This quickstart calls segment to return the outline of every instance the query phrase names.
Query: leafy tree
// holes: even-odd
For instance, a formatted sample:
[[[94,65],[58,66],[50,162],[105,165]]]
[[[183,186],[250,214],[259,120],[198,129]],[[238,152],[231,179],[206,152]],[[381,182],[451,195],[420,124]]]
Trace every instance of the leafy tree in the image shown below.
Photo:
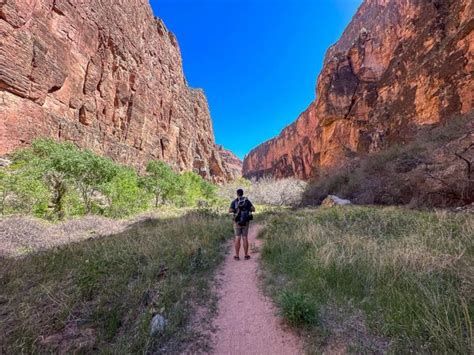
[[[31,147],[16,151],[12,157],[13,163],[10,167],[0,169],[0,213],[4,214],[10,211],[18,211],[35,214],[42,217],[48,216],[62,219],[66,215],[80,215],[93,212],[105,213],[113,217],[123,217],[147,208],[152,197],[156,208],[161,203],[172,203],[182,206],[196,206],[202,202],[206,204],[216,199],[216,187],[191,171],[180,174],[174,172],[168,165],[161,161],[150,161],[146,168],[146,175],[140,178],[135,170],[117,164],[110,159],[99,156],[88,150],[81,150],[69,142],[59,143],[49,139],[38,139],[32,143]]]
[[[8,206],[8,201],[9,197],[13,195],[14,189],[14,179],[9,168],[2,168],[0,171],[0,212],[3,216],[5,214]]]
[[[25,173],[32,177],[36,176],[44,181],[50,190],[51,194],[51,203],[54,215],[60,218],[64,218],[64,199],[69,189],[70,182],[68,181],[69,175],[63,165],[67,160],[77,152],[77,148],[70,143],[57,143],[50,139],[39,139],[34,141],[30,149],[19,150],[15,156],[16,164],[26,166]],[[36,170],[36,174],[32,174],[32,169]]]
[[[47,211],[49,199],[49,192],[47,186],[43,183],[41,172],[36,165],[27,165],[15,164],[7,168],[0,169],[0,210],[2,214],[12,212],[33,213],[41,217],[45,215]]]
[[[71,143],[67,142],[63,143],[58,143],[50,139],[39,139],[34,141],[30,150],[25,150],[18,155],[19,159],[25,161],[28,157],[28,164],[38,166],[43,173],[43,177],[51,190],[52,194],[52,203],[54,207],[54,211],[59,217],[63,217],[63,199],[68,191],[69,185],[76,187],[80,193],[84,204],[85,213],[90,213],[92,208],[92,198],[94,193],[99,190],[100,186],[107,183],[115,176],[117,169],[117,165],[111,159],[102,157],[95,154],[88,150],[80,150]]]
[[[82,196],[84,203],[86,213],[90,213],[92,208],[92,197],[95,191],[100,191],[101,186],[111,181],[117,173],[118,167],[111,159],[102,157],[95,154],[88,150],[84,150],[65,163],[65,171],[74,181]]]
[[[215,186],[205,180],[200,176],[192,172],[185,172],[181,174],[179,181],[180,181],[180,190],[181,192],[177,201],[180,206],[196,206],[200,200],[213,200],[216,196],[216,190]]]
[[[4,214],[5,212],[6,202],[10,192],[10,187],[11,185],[9,180],[10,176],[4,169],[0,169],[0,214]]]
[[[179,175],[174,172],[167,164],[161,161],[157,161],[149,161],[146,168],[147,175],[142,179],[142,183],[145,189],[150,193],[154,195],[154,204],[157,208],[160,202],[160,201],[167,202],[172,201],[178,193],[179,189]]]
[[[139,178],[136,172],[132,169],[124,167],[120,167],[117,174],[112,179],[112,180],[103,186],[102,190],[108,198],[109,206],[107,210],[107,214],[112,217],[124,217],[144,210],[149,207],[150,195],[145,189],[141,188]]]

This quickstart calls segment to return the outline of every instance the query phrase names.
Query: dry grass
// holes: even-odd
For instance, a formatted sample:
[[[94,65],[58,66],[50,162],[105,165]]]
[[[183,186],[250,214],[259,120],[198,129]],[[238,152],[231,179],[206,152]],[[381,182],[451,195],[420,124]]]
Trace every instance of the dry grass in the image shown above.
[[[372,339],[383,337],[390,340],[390,346],[386,351],[402,352],[467,353],[472,352],[473,333],[472,322],[474,303],[474,215],[454,214],[443,212],[417,212],[395,207],[385,208],[349,207],[300,211],[275,217],[269,222],[263,254],[266,264],[273,275],[270,281],[280,274],[286,275],[287,282],[277,286],[273,293],[286,292],[298,292],[318,306],[321,324],[325,318],[324,309],[338,307],[347,308],[356,307],[353,315],[362,310]],[[346,348],[355,347],[357,353],[374,351],[360,344],[347,341]],[[317,347],[325,344],[320,338]],[[320,324],[318,334],[322,334]]]
[[[90,215],[53,223],[37,218],[30,216],[21,216],[17,215],[0,218],[0,257],[22,256],[30,253],[48,249],[58,246],[89,239],[117,234],[138,223],[148,219],[159,218],[169,218],[182,216],[186,210],[172,209],[168,208],[151,212],[142,213],[131,218],[120,220],[94,215]]]

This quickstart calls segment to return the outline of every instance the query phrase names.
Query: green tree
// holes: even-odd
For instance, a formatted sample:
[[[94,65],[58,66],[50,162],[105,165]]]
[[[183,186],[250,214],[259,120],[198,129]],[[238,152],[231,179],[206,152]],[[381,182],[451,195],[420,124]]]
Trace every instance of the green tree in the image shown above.
[[[13,183],[11,173],[8,168],[1,168],[0,171],[0,211],[1,215],[5,215],[7,207],[8,199],[13,193]]]
[[[9,167],[0,169],[0,208],[1,214],[12,212],[33,213],[43,218],[47,211],[49,199],[49,192],[47,187],[42,179],[41,169],[34,165],[18,164],[13,164]]]
[[[142,183],[145,189],[150,193],[154,195],[154,204],[157,208],[160,202],[166,202],[172,201],[179,191],[179,175],[174,172],[167,164],[161,161],[152,160],[148,162],[146,169],[147,175],[142,179]]]
[[[63,212],[63,201],[68,189],[68,185],[72,185],[76,187],[80,193],[84,204],[85,213],[90,213],[92,209],[92,198],[94,193],[99,190],[100,186],[110,181],[115,175],[117,171],[117,165],[111,159],[102,157],[95,154],[88,150],[80,150],[71,143],[67,142],[63,143],[58,143],[50,139],[39,139],[33,142],[31,152],[27,151],[22,153],[23,159],[32,154],[30,162],[40,161],[40,165],[43,172],[43,176],[52,192],[52,201],[55,213],[62,218]]]
[[[145,189],[141,188],[139,178],[135,170],[124,167],[120,167],[116,175],[106,184],[101,188],[107,197],[109,204],[107,211],[107,214],[112,217],[124,217],[144,210],[149,207],[149,204],[151,196]]]
[[[69,174],[75,183],[81,194],[83,199],[86,213],[90,213],[92,209],[92,198],[94,193],[100,191],[101,186],[111,181],[117,173],[118,167],[111,159],[102,157],[95,154],[88,150],[84,150],[65,163],[70,163],[65,168],[66,173]]]
[[[203,200],[210,201],[216,198],[216,187],[202,178],[202,177],[193,172],[188,171],[181,174],[179,180],[180,192],[179,197],[177,202],[181,206],[196,206],[199,201]]]
[[[19,150],[15,156],[16,163],[25,167],[25,173],[31,177],[37,177],[43,179],[50,191],[51,195],[51,205],[53,209],[53,214],[61,220],[64,216],[64,199],[69,189],[70,181],[68,181],[69,177],[67,169],[65,169],[66,163],[73,156],[77,153],[78,149],[71,143],[58,143],[50,139],[37,139],[32,144],[31,149]]]

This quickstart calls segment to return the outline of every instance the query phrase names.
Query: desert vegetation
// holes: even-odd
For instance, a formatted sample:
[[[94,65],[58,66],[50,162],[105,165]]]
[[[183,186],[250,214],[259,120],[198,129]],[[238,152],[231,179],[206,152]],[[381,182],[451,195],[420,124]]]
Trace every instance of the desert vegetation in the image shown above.
[[[38,139],[30,148],[17,151],[11,157],[11,164],[0,168],[0,190],[1,204],[0,237],[6,237],[11,250],[4,246],[0,255],[0,313],[1,351],[9,353],[101,351],[115,353],[153,352],[180,352],[190,342],[201,341],[188,322],[196,308],[216,309],[209,283],[213,272],[223,258],[223,242],[233,234],[226,210],[237,189],[242,187],[258,208],[256,222],[264,222],[263,274],[266,287],[288,324],[303,331],[310,352],[330,350],[341,343],[354,353],[387,352],[472,353],[473,331],[474,219],[471,214],[440,211],[420,211],[399,207],[371,207],[295,208],[311,198],[315,201],[335,192],[360,202],[400,203],[396,194],[388,193],[402,190],[389,184],[384,174],[393,174],[392,184],[398,184],[396,167],[426,157],[430,144],[426,140],[417,145],[395,146],[364,161],[360,161],[355,169],[309,185],[294,179],[276,180],[269,177],[255,181],[240,179],[222,186],[214,186],[192,172],[177,173],[161,161],[150,161],[142,173],[66,143]],[[470,187],[465,184],[467,169],[458,174],[457,196],[465,196]],[[431,130],[429,140],[442,142],[454,132]],[[166,325],[151,335],[150,324],[157,314]],[[465,151],[456,161],[467,167],[468,155]],[[383,191],[380,202],[364,195]],[[370,181],[373,189],[363,190]]]
[[[264,235],[265,243],[262,251],[269,293],[273,296],[282,314],[291,325],[304,329],[310,336],[310,350],[329,348],[336,342],[343,342],[353,351],[363,353],[373,352],[472,353],[473,335],[473,287],[474,263],[473,253],[474,217],[468,214],[452,214],[445,212],[421,212],[393,207],[335,207],[283,212],[270,218]]]
[[[221,243],[231,235],[231,225],[222,217],[206,213],[182,212],[159,218],[149,218],[138,221],[116,235],[71,244],[18,258],[0,258],[1,309],[0,320],[0,349],[2,353],[85,352],[97,351],[114,353],[161,352],[174,353],[179,352],[180,346],[197,336],[184,327],[196,306],[213,302],[208,289],[209,274],[222,259]],[[165,328],[150,337],[150,322],[155,313],[163,316],[166,322]]]
[[[329,194],[334,194],[351,200],[359,204],[408,205],[415,207],[443,207],[462,206],[474,203],[474,142],[472,141],[473,123],[472,115],[466,115],[446,121],[444,124],[421,129],[408,143],[395,143],[383,150],[360,158],[353,159],[344,166],[320,172],[308,185],[303,200],[305,204],[319,204]]]
[[[263,206],[298,206],[302,201],[306,186],[306,182],[295,178],[277,179],[270,176],[261,178],[249,180],[241,178],[218,188],[218,196],[223,199],[228,200],[235,198],[235,193],[238,188],[244,188],[246,196],[249,196],[254,203]]]
[[[162,161],[149,161],[144,175],[140,175],[132,168],[117,164],[108,158],[99,156],[88,150],[79,149],[71,143],[58,143],[49,139],[38,139],[30,147],[16,151],[11,157],[12,163],[8,166],[0,168],[0,211],[3,215],[16,214],[31,214],[41,218],[54,219],[91,214],[103,215],[115,218],[128,216],[155,207],[166,205],[172,205],[180,207],[193,207],[204,201],[210,203],[216,199],[216,187],[193,172],[176,173]]]

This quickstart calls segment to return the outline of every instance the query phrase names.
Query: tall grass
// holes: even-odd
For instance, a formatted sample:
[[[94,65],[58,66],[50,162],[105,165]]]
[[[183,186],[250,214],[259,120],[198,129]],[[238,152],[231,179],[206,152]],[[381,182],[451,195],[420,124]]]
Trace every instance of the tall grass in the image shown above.
[[[160,219],[151,219],[140,222],[118,235],[78,243],[17,259],[0,259],[0,353],[89,352],[99,350],[108,353],[140,353],[161,351],[165,343],[167,351],[178,351],[180,342],[190,335],[185,332],[185,325],[194,304],[209,299],[207,284],[208,274],[222,259],[221,244],[231,233],[230,226],[222,217],[193,213],[189,213],[178,218]],[[162,314],[168,321],[165,332],[151,338],[149,325],[152,317],[156,313]]]
[[[297,299],[311,300],[313,304],[311,309],[320,310],[314,317],[325,320],[324,310],[334,305],[356,307],[365,313],[367,323],[372,334],[390,339],[390,350],[397,352],[473,353],[473,343],[474,286],[474,219],[473,215],[451,214],[444,212],[419,212],[397,208],[352,207],[311,210],[282,214],[270,220],[264,236],[266,240],[263,250],[263,259],[270,272],[277,301],[281,305],[282,296],[288,300],[288,292],[299,295]],[[293,312],[289,320],[292,325],[296,323]],[[313,331],[321,331],[320,326],[312,324]]]

